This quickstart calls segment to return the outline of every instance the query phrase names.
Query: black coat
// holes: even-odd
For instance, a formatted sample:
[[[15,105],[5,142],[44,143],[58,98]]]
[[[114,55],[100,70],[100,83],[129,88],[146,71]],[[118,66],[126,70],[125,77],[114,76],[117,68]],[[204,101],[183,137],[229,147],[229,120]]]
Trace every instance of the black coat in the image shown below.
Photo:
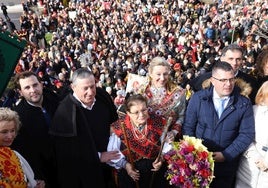
[[[11,148],[19,152],[29,163],[33,170],[35,175],[35,179],[45,180],[47,185],[51,185],[49,187],[56,187],[53,173],[55,172],[55,168],[53,166],[52,151],[52,147],[50,137],[48,133],[49,127],[46,120],[43,112],[41,108],[30,105],[25,99],[21,99],[23,100],[13,109],[19,114],[22,125],[17,136],[12,144]],[[58,100],[57,96],[53,93],[49,91],[44,89],[43,98],[43,102],[42,106],[46,111],[49,115],[51,119],[52,118],[56,110],[58,104]]]
[[[51,126],[50,133],[53,137],[53,142],[57,168],[59,187],[64,188],[75,188],[73,187],[81,188],[96,187],[101,188],[105,187],[106,180],[104,175],[105,171],[104,168],[107,168],[106,164],[102,164],[99,159],[98,152],[106,151],[109,139],[110,129],[110,124],[117,119],[116,109],[109,95],[104,90],[97,88],[96,101],[92,109],[93,110],[87,110],[81,106],[80,102],[75,99],[71,93],[62,101],[57,110]]]

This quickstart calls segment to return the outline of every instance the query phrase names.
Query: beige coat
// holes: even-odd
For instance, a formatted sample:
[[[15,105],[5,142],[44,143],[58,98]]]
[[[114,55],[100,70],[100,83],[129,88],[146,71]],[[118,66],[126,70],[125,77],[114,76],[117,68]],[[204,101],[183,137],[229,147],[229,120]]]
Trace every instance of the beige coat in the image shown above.
[[[247,151],[244,154],[241,159],[239,168],[237,174],[236,188],[264,188],[268,187],[268,172],[260,171],[256,166],[255,161],[260,158],[262,158],[268,166],[268,150],[264,151],[268,145],[267,123],[268,121],[268,107],[266,106],[255,105],[253,108],[254,109],[255,127],[255,142],[251,144]]]

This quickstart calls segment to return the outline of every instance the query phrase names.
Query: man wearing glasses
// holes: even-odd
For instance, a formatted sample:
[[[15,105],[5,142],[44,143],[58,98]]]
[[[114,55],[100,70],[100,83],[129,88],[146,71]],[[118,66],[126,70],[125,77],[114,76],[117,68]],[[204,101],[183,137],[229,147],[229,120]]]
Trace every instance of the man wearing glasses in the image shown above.
[[[240,67],[243,61],[243,49],[239,46],[236,44],[231,44],[223,48],[221,52],[221,56],[220,60],[229,63],[232,67],[234,71],[235,78],[239,78],[243,81],[250,84],[251,90],[252,90],[250,94],[249,95],[250,101],[251,99],[252,104],[255,104],[255,97],[257,92],[258,86],[257,82],[254,77],[250,76],[250,75],[239,70]],[[207,72],[191,80],[190,83],[191,88],[195,91],[198,91],[202,89],[202,83],[206,80],[210,78],[212,73],[211,72]]]
[[[234,182],[240,156],[247,148],[254,139],[255,131],[254,119],[252,105],[249,98],[240,95],[240,89],[235,84],[235,74],[231,65],[226,62],[216,62],[212,69],[212,75],[210,79],[212,86],[209,88],[196,92],[191,98],[188,105],[182,130],[184,135],[194,136],[203,140],[203,144],[207,147],[209,151],[213,152],[213,158],[215,162],[214,175],[215,176],[210,187],[213,188],[231,188]]]

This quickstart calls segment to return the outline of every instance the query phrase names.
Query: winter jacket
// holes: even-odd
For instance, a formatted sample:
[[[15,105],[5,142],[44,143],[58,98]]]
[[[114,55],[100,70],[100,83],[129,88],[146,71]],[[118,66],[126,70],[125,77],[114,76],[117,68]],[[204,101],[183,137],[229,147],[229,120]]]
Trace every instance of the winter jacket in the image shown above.
[[[213,101],[213,86],[207,89],[201,90],[195,93],[190,100],[187,108],[184,125],[182,127],[184,135],[194,136],[203,140],[203,144],[207,147],[209,151],[216,152],[222,152],[225,158],[224,163],[215,164],[215,175],[223,175],[227,173],[233,173],[236,171],[240,155],[244,152],[253,140],[255,133],[255,129],[253,111],[252,105],[249,99],[239,94],[239,89],[235,87],[234,90],[230,96],[230,99],[220,118],[218,116]]]

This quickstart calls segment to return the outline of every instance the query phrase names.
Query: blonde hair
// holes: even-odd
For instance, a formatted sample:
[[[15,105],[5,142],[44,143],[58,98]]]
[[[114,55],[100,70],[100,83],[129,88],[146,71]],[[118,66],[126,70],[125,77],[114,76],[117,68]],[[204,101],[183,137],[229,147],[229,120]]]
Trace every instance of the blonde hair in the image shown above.
[[[0,121],[14,121],[15,125],[15,130],[17,135],[17,131],[18,132],[21,125],[21,122],[20,122],[18,113],[14,111],[9,108],[1,107],[0,110]]]
[[[151,61],[148,68],[149,74],[150,75],[152,72],[154,67],[157,66],[162,66],[167,67],[171,72],[171,67],[167,61],[164,57],[156,56],[158,57],[154,57]],[[177,88],[177,86],[172,80],[170,75],[169,78],[169,79],[167,83],[167,90],[168,92],[172,92],[173,90]],[[151,82],[151,77],[149,75],[149,78]]]
[[[169,64],[168,63],[165,58],[158,56],[156,57],[154,57],[151,61],[148,68],[150,74],[151,73],[152,73],[154,67],[157,66],[164,66],[168,68],[170,71],[171,69],[171,68]]]
[[[259,89],[255,98],[255,103],[258,105],[262,104],[262,103],[264,100],[264,98],[268,97],[268,81],[266,81],[266,83],[265,81]]]

